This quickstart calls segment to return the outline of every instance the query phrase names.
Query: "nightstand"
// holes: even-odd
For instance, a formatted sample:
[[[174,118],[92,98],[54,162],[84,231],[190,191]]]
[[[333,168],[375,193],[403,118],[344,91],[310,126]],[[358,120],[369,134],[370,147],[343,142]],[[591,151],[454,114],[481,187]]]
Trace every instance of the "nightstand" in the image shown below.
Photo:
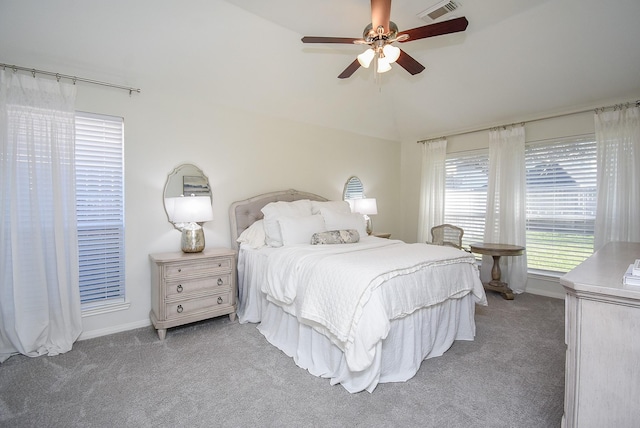
[[[151,308],[150,317],[160,339],[164,340],[167,328],[173,327],[205,319],[228,314],[231,321],[235,320],[236,312],[236,251],[223,248],[211,248],[199,253],[188,253],[178,252],[155,254],[150,254],[151,268]]]
[[[373,236],[381,238],[390,238],[391,234],[392,233],[373,233]]]

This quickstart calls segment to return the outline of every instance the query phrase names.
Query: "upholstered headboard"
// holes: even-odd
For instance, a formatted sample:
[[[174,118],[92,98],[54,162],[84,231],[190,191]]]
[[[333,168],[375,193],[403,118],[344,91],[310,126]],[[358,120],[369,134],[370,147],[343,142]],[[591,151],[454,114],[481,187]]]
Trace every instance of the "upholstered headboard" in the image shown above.
[[[231,234],[231,243],[234,249],[238,249],[237,239],[243,231],[256,221],[262,219],[263,215],[261,209],[270,202],[283,201],[291,202],[297,200],[306,199],[320,201],[328,201],[324,197],[311,193],[303,192],[293,189],[288,190],[272,192],[259,195],[243,200],[232,203],[229,210]]]

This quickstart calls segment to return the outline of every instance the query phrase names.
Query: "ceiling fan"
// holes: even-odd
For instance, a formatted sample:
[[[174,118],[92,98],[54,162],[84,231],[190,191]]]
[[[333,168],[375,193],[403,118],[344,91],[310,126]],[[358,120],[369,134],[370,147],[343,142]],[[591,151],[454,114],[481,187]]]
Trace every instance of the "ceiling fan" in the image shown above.
[[[357,57],[338,77],[342,79],[350,77],[360,66],[368,68],[375,57],[377,64],[377,72],[382,73],[391,69],[391,63],[396,62],[411,74],[415,75],[423,71],[425,67],[408,54],[391,43],[398,42],[405,42],[452,33],[464,31],[468,27],[468,22],[465,16],[400,32],[396,24],[390,20],[391,0],[371,0],[371,22],[364,30],[362,39],[337,37],[306,36],[301,39],[303,43],[332,43],[369,45],[368,49]]]

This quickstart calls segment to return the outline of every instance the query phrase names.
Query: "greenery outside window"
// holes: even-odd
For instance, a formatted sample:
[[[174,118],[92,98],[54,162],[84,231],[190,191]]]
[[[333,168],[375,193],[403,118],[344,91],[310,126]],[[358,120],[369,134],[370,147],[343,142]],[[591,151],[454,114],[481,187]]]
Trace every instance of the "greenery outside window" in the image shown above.
[[[527,175],[527,212],[526,216],[527,254],[529,271],[541,271],[561,274],[570,271],[593,253],[596,204],[596,144],[594,135],[582,136],[528,143],[525,152]]]
[[[593,253],[596,204],[596,146],[594,134],[527,143],[525,150],[527,193],[526,228],[528,272],[554,276],[563,274],[574,268]],[[488,150],[450,154],[446,161],[445,222],[464,228],[463,246],[468,248],[470,243],[483,241],[484,234],[488,177]]]

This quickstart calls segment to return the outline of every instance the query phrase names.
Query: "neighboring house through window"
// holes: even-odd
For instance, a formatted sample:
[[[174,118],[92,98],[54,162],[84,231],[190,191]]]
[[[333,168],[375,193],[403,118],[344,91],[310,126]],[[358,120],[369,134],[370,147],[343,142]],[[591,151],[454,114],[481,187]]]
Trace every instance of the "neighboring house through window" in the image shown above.
[[[453,224],[464,229],[463,242],[463,247],[468,249],[470,244],[476,242],[482,242],[484,238],[485,219],[488,177],[488,150],[484,150],[467,153],[447,155],[445,168],[446,172],[445,187],[445,223]]]
[[[526,226],[528,271],[554,275],[568,272],[583,261],[593,253],[596,200],[596,143],[593,135],[566,138],[527,143],[525,154],[527,190],[527,211]],[[463,246],[468,247],[471,242],[483,242],[485,221],[488,174],[488,149],[474,152],[449,154],[446,161],[445,222],[464,228]]]
[[[529,271],[535,270],[565,273],[574,268],[593,253],[596,204],[596,145],[594,135],[583,137],[576,137],[528,143],[525,152],[527,175],[527,257]]]

